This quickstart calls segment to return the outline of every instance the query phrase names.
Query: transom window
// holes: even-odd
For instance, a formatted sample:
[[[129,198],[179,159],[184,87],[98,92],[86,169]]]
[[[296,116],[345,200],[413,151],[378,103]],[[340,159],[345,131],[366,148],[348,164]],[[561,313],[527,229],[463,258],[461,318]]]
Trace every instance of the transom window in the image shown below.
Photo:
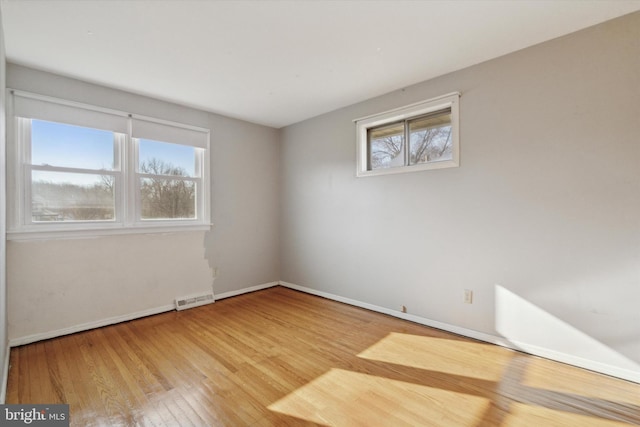
[[[458,166],[459,153],[458,132],[458,94],[453,94],[361,119],[356,121],[358,146],[358,163],[357,176],[364,176],[442,168]]]
[[[15,144],[10,146],[13,185],[9,187],[14,192],[10,199],[15,202],[10,212],[10,238],[30,238],[42,233],[93,231],[112,232],[150,231],[155,228],[160,230],[192,228],[203,229],[209,226],[209,212],[207,191],[209,130],[73,103],[21,92],[13,91],[13,100]]]

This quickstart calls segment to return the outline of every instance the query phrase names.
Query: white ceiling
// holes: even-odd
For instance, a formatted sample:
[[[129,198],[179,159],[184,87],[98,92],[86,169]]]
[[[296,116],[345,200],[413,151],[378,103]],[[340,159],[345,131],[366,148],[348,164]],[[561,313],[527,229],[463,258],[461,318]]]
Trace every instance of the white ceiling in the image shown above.
[[[0,0],[8,61],[217,113],[275,127],[280,127],[527,47],[640,9],[640,0],[556,1],[529,0],[387,1],[266,0],[240,1],[173,0]]]

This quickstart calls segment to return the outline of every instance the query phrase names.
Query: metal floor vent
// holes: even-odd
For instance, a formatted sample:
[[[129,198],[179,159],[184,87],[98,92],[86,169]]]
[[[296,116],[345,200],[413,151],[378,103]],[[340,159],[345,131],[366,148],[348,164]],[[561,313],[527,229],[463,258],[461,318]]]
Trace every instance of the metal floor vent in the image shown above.
[[[176,306],[176,310],[180,311],[183,310],[215,302],[213,293],[202,294],[194,295],[178,298],[175,300]]]

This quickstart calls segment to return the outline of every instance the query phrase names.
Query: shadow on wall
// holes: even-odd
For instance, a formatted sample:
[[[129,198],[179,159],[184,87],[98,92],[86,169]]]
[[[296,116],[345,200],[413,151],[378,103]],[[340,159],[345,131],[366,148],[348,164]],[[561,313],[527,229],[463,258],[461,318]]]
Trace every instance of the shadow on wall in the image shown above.
[[[500,285],[495,285],[495,329],[503,336],[509,340],[517,347],[529,352],[536,354],[535,347],[552,349],[558,352],[626,369],[635,372],[640,371],[640,364],[618,352],[564,321],[556,317]]]

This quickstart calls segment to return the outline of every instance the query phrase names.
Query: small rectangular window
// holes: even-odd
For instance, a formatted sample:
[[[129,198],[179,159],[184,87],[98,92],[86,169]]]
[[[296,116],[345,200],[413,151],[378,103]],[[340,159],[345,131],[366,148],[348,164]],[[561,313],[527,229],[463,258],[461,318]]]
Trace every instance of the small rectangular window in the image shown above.
[[[402,172],[407,172],[458,166],[459,152],[458,121],[458,102],[459,94],[455,93],[365,118],[356,120],[358,157],[357,177]]]

